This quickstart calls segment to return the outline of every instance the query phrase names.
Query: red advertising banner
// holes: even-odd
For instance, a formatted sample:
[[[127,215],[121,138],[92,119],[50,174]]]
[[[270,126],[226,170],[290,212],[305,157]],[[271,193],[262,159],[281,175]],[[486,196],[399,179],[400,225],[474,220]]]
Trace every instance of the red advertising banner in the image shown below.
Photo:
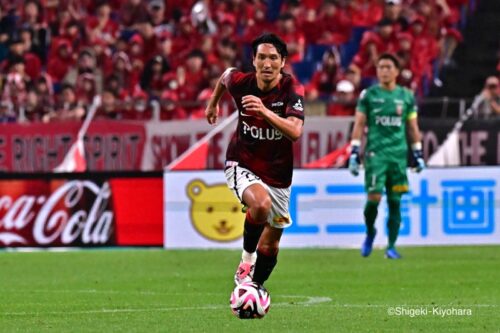
[[[24,246],[33,247],[114,245],[114,215],[111,203],[111,191],[108,182],[97,182],[89,180],[55,180],[32,179],[28,180],[0,180],[0,246]]]
[[[81,123],[75,122],[45,124],[41,123],[25,124],[0,124],[0,171],[13,172],[42,172],[51,171],[62,161],[75,139]],[[94,121],[91,125],[84,139],[85,155],[88,171],[105,171],[109,170],[118,171],[127,171],[140,170],[141,163],[145,141],[145,132],[144,123],[138,122]]]
[[[153,178],[120,178],[110,180],[111,189],[113,194],[113,205],[115,213],[116,223],[116,244],[123,246],[163,246],[163,180],[161,176]]]
[[[0,247],[68,247],[75,246],[82,247],[119,245],[128,246],[163,246],[163,184],[161,175],[140,178],[138,174],[135,178],[125,177],[88,176],[84,179],[61,179],[60,177],[51,179],[49,175],[42,175],[38,178],[7,180],[0,180]]]

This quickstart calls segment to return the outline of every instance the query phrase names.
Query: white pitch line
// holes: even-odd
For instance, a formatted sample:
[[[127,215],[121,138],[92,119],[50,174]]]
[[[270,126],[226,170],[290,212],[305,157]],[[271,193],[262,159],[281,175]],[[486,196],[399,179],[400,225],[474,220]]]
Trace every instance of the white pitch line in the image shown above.
[[[100,309],[76,311],[58,311],[36,312],[8,312],[0,313],[0,316],[24,316],[39,315],[80,314],[100,314],[127,313],[150,312],[186,311],[203,310],[215,310],[224,309],[229,306],[220,304],[218,305],[205,305],[190,307],[175,307],[153,308],[118,309]],[[331,302],[331,298],[327,297],[293,296],[295,295],[285,295],[280,297],[295,298],[308,298],[304,301],[300,301],[292,303],[272,303],[271,307],[282,307],[302,305],[305,306],[309,306],[321,303]]]

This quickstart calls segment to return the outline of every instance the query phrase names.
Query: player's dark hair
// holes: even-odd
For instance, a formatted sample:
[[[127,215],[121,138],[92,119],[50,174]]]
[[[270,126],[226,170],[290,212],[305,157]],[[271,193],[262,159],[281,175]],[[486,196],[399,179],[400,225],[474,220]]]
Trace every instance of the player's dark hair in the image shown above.
[[[390,53],[382,53],[384,54],[380,55],[377,61],[377,65],[381,60],[388,60],[392,61],[395,66],[399,71],[400,67],[400,64],[398,58],[394,55]]]
[[[272,33],[264,33],[252,41],[253,56],[255,57],[257,52],[257,49],[260,44],[272,44],[276,49],[282,58],[284,58],[288,56],[288,52],[286,43],[279,37],[276,35]]]

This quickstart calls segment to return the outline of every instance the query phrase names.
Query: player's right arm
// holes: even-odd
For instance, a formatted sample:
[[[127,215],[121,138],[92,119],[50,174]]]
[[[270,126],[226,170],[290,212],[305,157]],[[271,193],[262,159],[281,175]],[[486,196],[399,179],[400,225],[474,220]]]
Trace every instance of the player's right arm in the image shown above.
[[[218,109],[218,104],[221,98],[226,90],[227,82],[231,72],[235,70],[235,67],[230,67],[223,73],[217,82],[213,92],[208,102],[205,112],[206,117],[209,124],[214,124],[217,122],[219,110]]]
[[[363,91],[360,96],[356,110],[354,126],[352,131],[351,140],[351,153],[348,166],[351,173],[355,176],[359,175],[360,161],[360,147],[366,121],[367,106],[366,97],[366,91]]]

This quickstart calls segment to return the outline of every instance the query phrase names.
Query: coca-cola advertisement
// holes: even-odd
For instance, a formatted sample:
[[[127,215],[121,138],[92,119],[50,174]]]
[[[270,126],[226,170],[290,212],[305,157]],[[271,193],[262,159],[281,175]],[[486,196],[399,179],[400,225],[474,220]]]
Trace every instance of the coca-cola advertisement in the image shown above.
[[[115,221],[112,203],[112,192],[108,181],[103,181],[72,179],[21,179],[17,180],[0,180],[0,247],[28,247],[105,246],[115,245]]]

